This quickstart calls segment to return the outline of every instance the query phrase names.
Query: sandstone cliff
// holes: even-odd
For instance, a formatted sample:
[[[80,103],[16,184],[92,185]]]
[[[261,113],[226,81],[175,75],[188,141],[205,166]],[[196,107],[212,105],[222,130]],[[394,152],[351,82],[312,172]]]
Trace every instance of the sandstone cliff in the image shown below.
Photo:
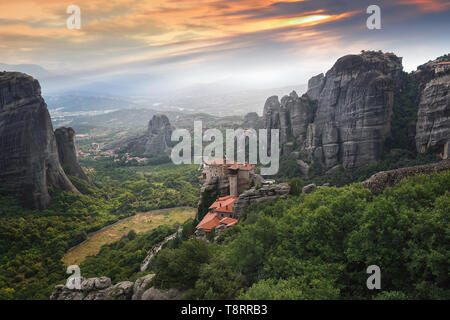
[[[419,103],[416,130],[416,143],[417,151],[422,153],[431,148],[435,148],[442,158],[447,159],[450,154],[449,146],[450,142],[450,66],[441,64],[450,61],[450,56],[446,55],[419,67],[414,74],[419,86]],[[442,65],[442,71],[438,70]]]
[[[62,127],[55,130],[54,132],[58,149],[59,160],[64,170],[67,175],[72,175],[84,180],[91,184],[93,184],[84,172],[80,165],[78,161],[75,144],[75,131],[71,128]]]
[[[154,156],[170,152],[170,148],[168,147],[174,127],[171,125],[167,116],[163,114],[158,114],[153,116],[153,117],[149,122],[147,130],[144,134],[125,139],[116,143],[111,144],[105,147],[105,149],[116,149],[120,148],[131,152]]]
[[[48,187],[53,186],[77,193],[78,191],[66,176],[59,162],[58,151],[50,117],[45,101],[41,96],[41,89],[37,80],[25,74],[13,72],[0,72],[0,186],[18,198],[24,206],[31,208],[44,209],[48,206],[50,199]]]
[[[325,75],[321,74],[310,79],[307,93],[299,97],[295,91],[279,100],[277,96],[268,97],[264,107],[263,117],[265,129],[280,129],[280,145],[282,154],[296,158],[303,172],[307,175],[311,165],[315,163],[328,170],[336,170],[341,167],[348,169],[358,169],[366,166],[374,160],[378,160],[386,149],[386,139],[392,140],[391,131],[394,98],[402,94],[406,87],[406,82],[413,81],[418,93],[409,107],[417,116],[416,132],[406,138],[413,143],[414,137],[418,152],[423,152],[432,147],[436,147],[442,158],[448,158],[450,139],[450,73],[441,63],[449,60],[448,54],[421,67],[414,74],[407,74],[402,71],[402,59],[391,53],[373,52],[363,52],[359,55],[348,55],[339,59]]]

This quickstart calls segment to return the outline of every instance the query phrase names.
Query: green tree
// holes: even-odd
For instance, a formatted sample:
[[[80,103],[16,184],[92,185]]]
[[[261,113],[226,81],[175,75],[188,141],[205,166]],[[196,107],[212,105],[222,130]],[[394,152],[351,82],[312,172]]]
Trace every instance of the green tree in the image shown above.
[[[289,182],[290,190],[290,194],[297,196],[301,194],[302,193],[302,189],[304,185],[304,181],[299,177],[298,177],[291,179]]]
[[[173,288],[184,289],[193,288],[198,278],[201,265],[208,262],[210,258],[210,251],[208,246],[203,240],[193,239],[192,240],[183,242],[180,248],[176,249],[163,249],[157,257],[156,270],[156,275],[152,281],[155,286],[161,288]]]

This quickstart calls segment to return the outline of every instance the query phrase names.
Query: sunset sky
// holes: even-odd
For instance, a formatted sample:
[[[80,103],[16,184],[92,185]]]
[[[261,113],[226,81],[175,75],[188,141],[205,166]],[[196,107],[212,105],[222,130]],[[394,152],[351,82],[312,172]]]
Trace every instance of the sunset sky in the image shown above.
[[[120,79],[136,82],[140,93],[169,87],[178,88],[199,83],[232,83],[243,87],[279,87],[290,84],[303,84],[313,75],[327,71],[340,56],[371,49],[393,52],[403,57],[405,69],[411,71],[424,62],[450,52],[450,0],[401,0],[397,1],[329,0],[278,1],[274,0],[184,0],[180,1],[170,0],[0,0],[0,62],[10,64],[37,64],[49,70],[55,79],[74,79],[75,83],[104,82]],[[381,6],[382,30],[370,30],[366,29],[367,7],[372,4]],[[70,30],[66,28],[67,8],[71,3],[81,7],[81,30]],[[141,84],[135,79],[143,79]]]

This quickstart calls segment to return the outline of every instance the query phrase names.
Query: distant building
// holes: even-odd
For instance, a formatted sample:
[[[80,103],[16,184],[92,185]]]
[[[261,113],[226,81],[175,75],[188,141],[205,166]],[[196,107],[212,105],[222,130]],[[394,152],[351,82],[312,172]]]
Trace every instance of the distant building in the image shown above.
[[[214,213],[220,218],[228,217],[235,218],[232,213],[233,212],[233,208],[235,201],[240,197],[236,197],[229,195],[230,196],[220,197],[209,207],[209,213]]]
[[[435,65],[435,73],[438,73],[443,72],[450,69],[450,62],[440,62]]]
[[[229,181],[230,189],[229,194],[234,197],[238,196],[239,194],[248,189],[253,178],[255,174],[254,171],[254,165],[246,163],[244,164],[240,164],[231,160],[225,159],[215,159],[210,161],[205,161],[204,165],[205,169],[202,173],[205,178],[206,182],[207,182],[214,178],[224,177],[228,177]]]
[[[248,163],[242,164],[226,159],[215,159],[213,160],[204,162],[204,169],[202,173],[207,183],[208,182],[213,179],[220,178],[228,178],[229,182],[229,195],[217,198],[215,202],[209,207],[208,212],[202,220],[196,227],[197,231],[197,235],[203,234],[217,228],[221,229],[230,227],[238,223],[238,217],[234,216],[233,211],[234,202],[239,198],[239,194],[249,189],[251,182],[255,178],[254,165]]]
[[[233,208],[235,201],[239,198],[230,195],[223,197],[219,197],[209,208],[208,212],[202,220],[196,227],[197,231],[201,229],[205,232],[209,232],[214,229],[222,225],[226,228],[235,225],[238,221],[238,217],[233,216]]]

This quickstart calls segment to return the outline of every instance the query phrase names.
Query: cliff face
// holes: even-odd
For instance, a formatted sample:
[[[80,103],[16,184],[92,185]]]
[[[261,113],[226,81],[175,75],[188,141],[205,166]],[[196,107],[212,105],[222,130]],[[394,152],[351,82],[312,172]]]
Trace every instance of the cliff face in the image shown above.
[[[156,155],[163,152],[167,152],[169,148],[167,142],[170,141],[173,129],[167,116],[163,114],[154,115],[149,122],[147,133],[147,139],[144,148],[146,154]]]
[[[75,142],[75,131],[71,128],[62,127],[57,129],[56,129],[54,133],[55,135],[58,151],[59,160],[66,174],[75,176],[88,182],[91,183],[90,179],[87,176],[79,164],[76,151]]]
[[[301,151],[293,153],[298,157],[302,153],[304,160],[310,163],[318,162],[327,169],[340,165],[349,169],[360,168],[379,158],[382,152],[385,139],[390,136],[390,119],[392,112],[394,92],[400,88],[401,84],[402,68],[401,59],[392,54],[387,54],[371,52],[365,52],[360,55],[350,55],[340,58],[325,76],[319,75],[310,80],[307,94],[299,98],[295,93],[285,97],[278,104],[278,97],[269,98],[264,109],[264,116],[266,128],[273,129],[280,129],[280,142],[283,154],[289,154],[294,150]]]
[[[72,184],[65,174],[59,162],[58,151],[50,117],[45,102],[41,96],[41,89],[38,81],[25,74],[12,72],[0,72],[0,186],[10,193],[14,195],[27,207],[39,209],[45,209],[48,205],[50,198],[48,191],[48,186],[57,186],[64,190],[78,193],[78,191]]]
[[[450,142],[450,65],[446,64],[450,57],[447,55],[440,59],[428,63],[420,67],[414,75],[417,80],[419,87],[419,104],[415,138],[416,142],[417,151],[422,153],[433,147],[437,149],[443,159],[447,159],[450,154],[449,146]]]
[[[149,122],[147,131],[142,135],[129,138],[106,146],[106,149],[113,149],[124,148],[130,151],[152,156],[170,152],[168,145],[168,141],[170,141],[172,133],[174,129],[166,115],[162,114],[158,114],[153,116],[153,117]]]

